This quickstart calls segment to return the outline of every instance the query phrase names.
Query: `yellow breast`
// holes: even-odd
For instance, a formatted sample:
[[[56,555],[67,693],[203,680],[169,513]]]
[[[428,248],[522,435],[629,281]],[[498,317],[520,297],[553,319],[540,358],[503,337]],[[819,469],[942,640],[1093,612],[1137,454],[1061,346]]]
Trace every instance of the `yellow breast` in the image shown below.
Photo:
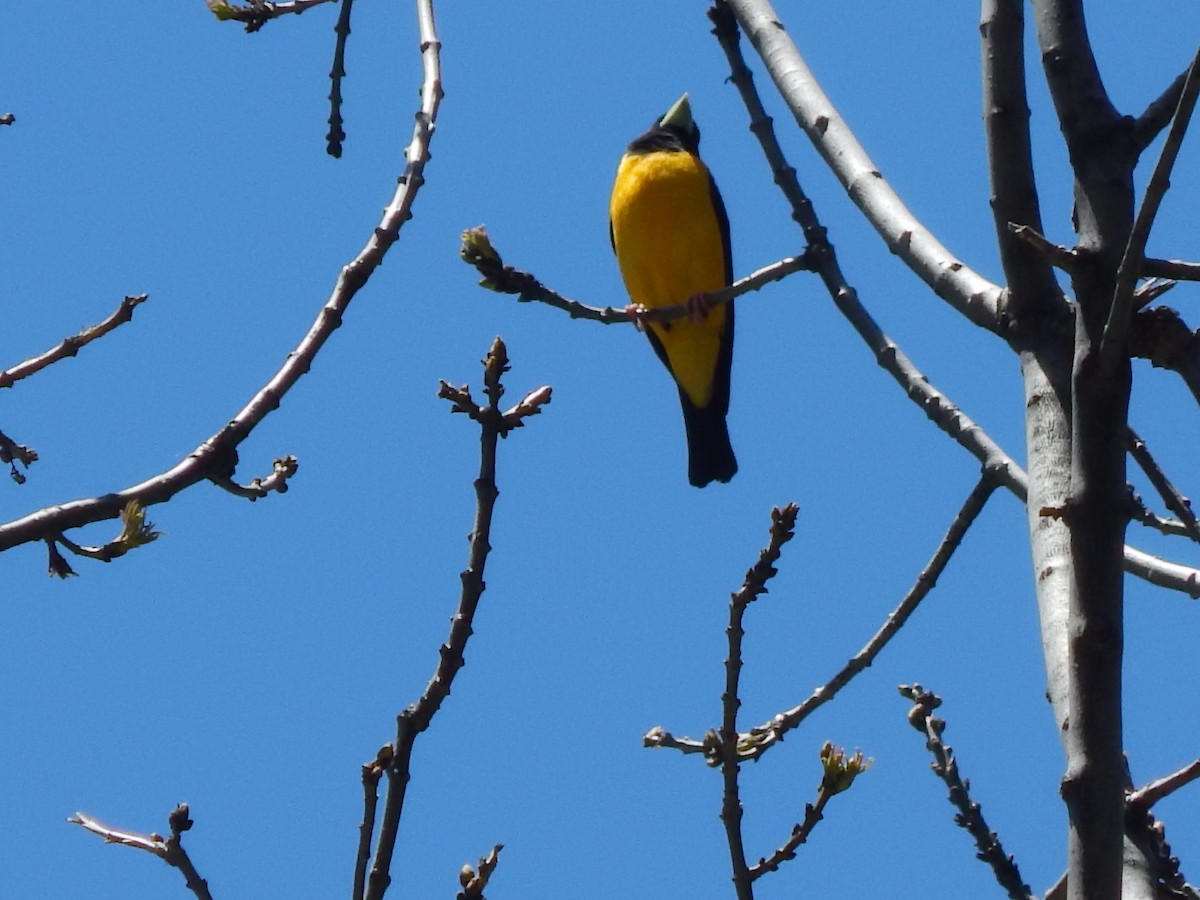
[[[696,294],[720,289],[726,285],[726,263],[721,228],[713,203],[707,169],[698,158],[686,152],[655,152],[624,156],[619,166],[610,206],[613,239],[619,266],[631,300],[650,308],[681,303]],[[681,387],[696,406],[705,407],[710,400],[726,310],[718,306],[700,323],[684,319],[650,326],[666,351],[669,367]]]

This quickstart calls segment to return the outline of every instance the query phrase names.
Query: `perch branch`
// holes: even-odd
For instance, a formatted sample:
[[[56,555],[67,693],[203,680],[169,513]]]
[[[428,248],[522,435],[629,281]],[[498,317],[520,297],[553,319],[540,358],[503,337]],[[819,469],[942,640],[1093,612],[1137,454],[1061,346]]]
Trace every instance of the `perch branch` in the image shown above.
[[[517,295],[519,302],[540,302],[565,311],[573,318],[595,321],[605,324],[663,322],[694,315],[695,310],[685,302],[652,309],[638,308],[632,312],[626,308],[602,307],[591,306],[564,296],[547,287],[532,274],[506,265],[492,244],[485,228],[480,226],[463,231],[460,257],[482,275],[481,286],[498,293]],[[811,267],[804,255],[783,259],[760,269],[724,288],[702,295],[708,309],[728,302],[745,293],[758,290],[768,284]]]

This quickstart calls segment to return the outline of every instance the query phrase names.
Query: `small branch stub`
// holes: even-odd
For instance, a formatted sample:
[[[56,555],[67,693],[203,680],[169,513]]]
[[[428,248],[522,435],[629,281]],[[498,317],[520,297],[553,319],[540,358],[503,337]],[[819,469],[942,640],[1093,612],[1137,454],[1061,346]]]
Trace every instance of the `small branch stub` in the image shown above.
[[[491,875],[497,866],[499,853],[503,848],[503,844],[496,844],[486,857],[480,858],[477,868],[473,868],[470,864],[464,864],[460,871],[459,878],[462,889],[457,895],[457,900],[485,900],[483,892],[487,886]]]

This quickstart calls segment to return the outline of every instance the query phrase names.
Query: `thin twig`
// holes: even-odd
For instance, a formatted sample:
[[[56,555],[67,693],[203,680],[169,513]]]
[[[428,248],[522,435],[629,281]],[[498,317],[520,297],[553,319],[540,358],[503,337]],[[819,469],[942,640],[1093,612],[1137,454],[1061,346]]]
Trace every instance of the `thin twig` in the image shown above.
[[[1191,508],[1190,501],[1179,492],[1152,456],[1145,442],[1133,429],[1129,427],[1128,432],[1129,453],[1146,475],[1170,511],[1174,513],[1186,528],[1188,536],[1200,543],[1200,523]]]
[[[155,529],[153,523],[146,519],[144,509],[135,501],[131,500],[121,512],[122,529],[119,535],[111,541],[101,546],[86,546],[75,543],[61,534],[46,540],[51,549],[49,569],[52,575],[64,575],[54,544],[61,544],[75,555],[107,563],[124,555],[135,548],[151,543],[163,534]],[[67,565],[67,574],[74,575]]]
[[[1170,774],[1155,780],[1132,792],[1128,795],[1127,802],[1131,806],[1149,810],[1162,799],[1200,777],[1200,758]]]
[[[149,298],[146,293],[134,296],[126,296],[115,311],[98,324],[91,326],[68,338],[41,354],[0,372],[0,388],[10,387],[16,382],[30,376],[54,363],[66,358],[75,356],[81,348],[102,337],[121,325],[131,321],[134,309]]]
[[[794,503],[772,510],[769,542],[756,563],[747,571],[742,587],[731,596],[727,629],[728,653],[725,664],[726,682],[722,698],[722,725],[715,743],[718,748],[724,788],[720,817],[725,828],[730,854],[733,882],[739,900],[753,900],[752,877],[746,858],[742,828],[743,809],[740,799],[739,777],[740,761],[737,716],[741,704],[739,687],[742,664],[743,619],[748,606],[767,591],[767,583],[777,572],[774,566],[781,554],[782,546],[793,538],[798,507]]]
[[[824,809],[832,797],[849,789],[858,776],[871,767],[874,761],[864,757],[860,750],[848,756],[842,748],[835,748],[830,742],[826,742],[819,753],[823,772],[815,804],[806,804],[804,821],[794,826],[788,840],[768,857],[761,858],[750,870],[751,880],[756,880],[769,872],[776,871],[783,862],[795,859],[797,848],[806,842],[815,827],[823,818]]]
[[[465,649],[471,635],[473,619],[485,588],[484,571],[490,548],[490,533],[495,502],[499,494],[495,480],[497,443],[505,433],[520,424],[520,418],[509,419],[501,409],[500,402],[504,393],[500,378],[509,366],[504,343],[497,337],[484,361],[484,381],[487,401],[472,418],[481,425],[481,447],[479,475],[474,482],[477,500],[474,523],[471,533],[468,565],[461,575],[462,588],[447,640],[440,649],[435,671],[420,698],[405,709],[397,718],[397,732],[385,770],[387,787],[374,860],[363,896],[366,900],[381,900],[391,883],[390,871],[408,784],[411,777],[411,757],[417,737],[428,728],[434,716],[449,695],[454,678],[465,663]],[[461,389],[446,390],[445,384],[439,394],[454,403],[454,411],[461,411]],[[540,389],[532,394],[543,398],[543,403],[549,401],[549,392]]]
[[[947,786],[950,802],[959,810],[954,822],[969,832],[975,840],[978,858],[990,865],[998,882],[1014,900],[1035,900],[1031,890],[1023,881],[1012,857],[1005,854],[998,836],[988,828],[979,804],[971,800],[967,783],[960,776],[952,748],[943,742],[941,736],[946,723],[932,713],[943,702],[932,693],[924,691],[919,684],[899,686],[900,694],[915,703],[908,713],[908,720],[916,730],[925,734],[927,747],[935,758],[930,768]]]
[[[770,746],[776,743],[818,708],[829,701],[858,674],[869,666],[900,629],[936,584],[971,527],[979,516],[997,486],[993,478],[985,473],[971,490],[928,563],[917,577],[912,587],[876,633],[840,671],[825,684],[817,688],[806,701],[753,729],[743,740],[743,753],[752,758],[758,758]]]
[[[1190,68],[1190,63],[1189,67],[1176,76],[1160,95],[1150,102],[1145,111],[1135,120],[1134,127],[1135,142],[1140,155],[1171,122],[1174,117]]]
[[[1104,371],[1111,371],[1126,353],[1126,340],[1133,308],[1133,295],[1136,282],[1143,270],[1143,257],[1149,235],[1163,198],[1170,185],[1170,175],[1189,124],[1200,89],[1200,48],[1198,48],[1183,85],[1172,123],[1160,155],[1150,179],[1121,260],[1111,305],[1099,348],[1100,363]]]
[[[899,630],[935,585],[971,526],[980,514],[997,485],[993,477],[985,473],[969,494],[929,562],[917,577],[914,585],[876,633],[843,668],[802,703],[753,728],[739,737],[739,757],[745,760],[756,759],[821,706],[830,701],[860,672],[867,668]],[[660,727],[650,731],[643,738],[644,746],[679,750],[686,753],[705,752],[706,743],[687,738],[677,738]]]
[[[361,900],[365,896],[367,871],[371,856],[371,843],[374,833],[378,800],[378,785],[392,758],[393,749],[390,743],[382,746],[373,761],[362,766],[361,778],[364,795],[364,806],[363,819],[359,827],[359,842],[356,860],[352,893],[352,900]]]
[[[330,73],[331,89],[328,99],[330,100],[329,130],[327,134],[327,153],[336,158],[341,158],[343,148],[342,143],[346,136],[343,126],[344,122],[341,111],[342,103],[341,81],[346,77],[345,62],[345,51],[348,39],[351,32],[350,23],[353,0],[342,0],[341,10],[335,28],[335,49]]]
[[[158,833],[143,834],[121,830],[108,826],[81,812],[77,812],[66,820],[102,837],[107,843],[115,843],[143,850],[161,858],[169,865],[180,870],[184,876],[187,886],[199,900],[212,900],[207,883],[199,874],[181,843],[182,833],[193,827],[188,804],[180,804],[169,814],[170,837],[164,840]]]
[[[434,23],[432,0],[418,0],[417,7],[423,75],[421,102],[410,143],[405,152],[405,166],[395,192],[366,245],[339,273],[334,289],[309,330],[278,371],[227,424],[170,469],[126,489],[43,509],[0,526],[0,553],[21,544],[59,535],[70,529],[116,517],[131,499],[145,506],[164,502],[201,480],[229,478],[237,465],[237,448],[268,415],[279,406],[284,396],[311,367],[314,359],[341,322],[351,301],[370,279],[411,215],[412,206],[424,180],[423,174],[442,96],[440,68],[440,47]]]
[[[210,479],[213,483],[236,496],[253,501],[266,497],[270,492],[286,493],[289,488],[288,481],[298,470],[298,461],[295,456],[290,455],[273,460],[272,474],[264,478],[256,477],[247,485],[238,484],[229,476],[215,476]]]
[[[668,321],[694,315],[695,309],[686,302],[650,309],[636,308],[595,307],[566,297],[547,287],[532,274],[504,264],[501,256],[492,244],[485,228],[479,226],[463,231],[460,257],[483,276],[480,285],[497,293],[517,295],[519,302],[540,302],[565,311],[573,318],[599,322],[606,325]],[[702,295],[706,307],[710,308],[729,302],[745,293],[758,290],[795,272],[809,269],[808,260],[803,256],[785,258],[760,269],[724,288]]]
[[[1053,243],[1032,226],[1010,222],[1008,228],[1010,233],[1033,248],[1051,265],[1068,273],[1078,270],[1079,258],[1075,249]]]
[[[498,854],[503,848],[503,844],[495,844],[487,856],[479,859],[477,869],[465,863],[460,872],[460,883],[463,890],[456,895],[456,900],[485,900],[483,892],[498,864]]]
[[[1131,520],[1165,535],[1191,537],[1187,526],[1181,521],[1160,516],[1149,510],[1140,496],[1131,490]]]
[[[1142,260],[1141,274],[1146,277],[1152,277],[1165,278],[1184,281],[1200,281],[1200,263],[1188,261],[1171,259],[1146,258]]]

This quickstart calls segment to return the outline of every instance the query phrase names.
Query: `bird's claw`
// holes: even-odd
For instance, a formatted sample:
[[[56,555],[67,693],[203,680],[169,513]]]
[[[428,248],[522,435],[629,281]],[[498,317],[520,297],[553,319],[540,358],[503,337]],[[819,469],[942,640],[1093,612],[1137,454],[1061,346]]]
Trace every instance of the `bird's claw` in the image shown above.
[[[642,304],[630,304],[624,308],[624,313],[640,332],[645,332],[646,328],[645,315],[647,311],[647,307]]]

